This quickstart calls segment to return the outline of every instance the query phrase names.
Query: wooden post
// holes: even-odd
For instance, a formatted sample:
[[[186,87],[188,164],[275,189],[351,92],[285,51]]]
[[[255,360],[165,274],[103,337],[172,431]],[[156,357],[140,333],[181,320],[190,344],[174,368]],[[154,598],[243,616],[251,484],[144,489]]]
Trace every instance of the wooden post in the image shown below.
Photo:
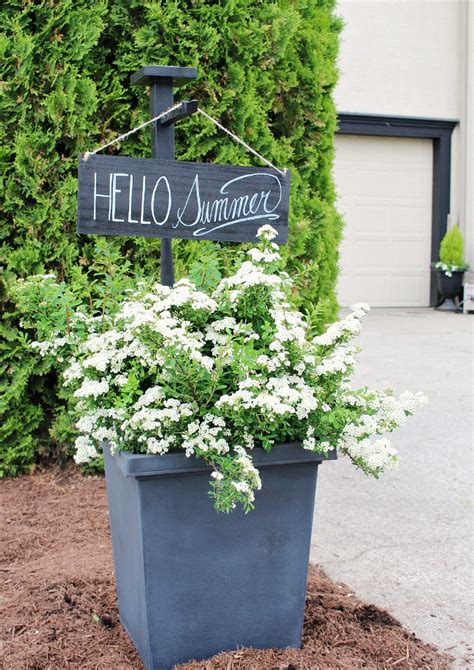
[[[150,85],[150,117],[153,118],[173,105],[173,88],[184,84],[197,77],[197,68],[168,66],[148,66],[140,69],[131,76],[131,85]],[[152,126],[152,158],[175,160],[174,122],[163,124],[156,121]],[[162,237],[161,242],[160,277],[162,285],[173,286],[174,280],[174,274],[172,252],[172,242],[170,238]]]

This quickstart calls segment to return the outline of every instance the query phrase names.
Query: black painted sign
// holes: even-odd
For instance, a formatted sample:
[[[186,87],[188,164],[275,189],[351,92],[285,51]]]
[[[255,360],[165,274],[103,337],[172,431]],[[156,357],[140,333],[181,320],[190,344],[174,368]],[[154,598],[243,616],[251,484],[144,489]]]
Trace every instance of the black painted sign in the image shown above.
[[[259,227],[268,223],[278,231],[277,243],[286,243],[288,235],[288,213],[290,173],[281,174],[270,168],[254,168],[178,161],[94,155],[80,157],[77,232],[88,234],[203,239],[240,242],[254,241]]]

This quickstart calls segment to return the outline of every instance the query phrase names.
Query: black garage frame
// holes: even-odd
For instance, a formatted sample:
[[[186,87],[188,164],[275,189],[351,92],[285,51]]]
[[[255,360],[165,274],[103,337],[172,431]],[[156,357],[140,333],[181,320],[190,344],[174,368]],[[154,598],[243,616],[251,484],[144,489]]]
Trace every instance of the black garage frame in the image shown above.
[[[447,229],[448,216],[450,211],[451,151],[451,140],[452,132],[459,121],[448,119],[438,119],[345,113],[338,113],[338,134],[432,139],[433,145],[432,219],[431,252],[431,261],[437,261],[440,242]],[[430,301],[431,306],[436,305],[438,300],[435,272],[431,272]]]

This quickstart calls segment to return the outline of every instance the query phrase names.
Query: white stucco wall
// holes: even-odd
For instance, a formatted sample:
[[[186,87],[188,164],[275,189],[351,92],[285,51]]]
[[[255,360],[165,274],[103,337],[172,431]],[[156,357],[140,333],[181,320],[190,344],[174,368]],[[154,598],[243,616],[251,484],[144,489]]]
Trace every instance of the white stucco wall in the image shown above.
[[[467,260],[474,266],[474,227],[472,153],[473,134],[472,113],[472,89],[474,82],[473,49],[474,0],[339,0],[338,11],[345,22],[339,59],[340,80],[335,92],[337,111],[344,112],[396,115],[460,120],[460,124],[453,134],[452,152],[451,221],[459,223],[465,236]]]
[[[461,126],[463,130],[463,135],[461,169],[461,197],[460,216],[463,226],[466,244],[466,257],[471,266],[471,270],[468,277],[469,283],[474,283],[474,149],[474,5],[470,1],[466,14],[466,94],[464,104],[464,108],[461,113]]]

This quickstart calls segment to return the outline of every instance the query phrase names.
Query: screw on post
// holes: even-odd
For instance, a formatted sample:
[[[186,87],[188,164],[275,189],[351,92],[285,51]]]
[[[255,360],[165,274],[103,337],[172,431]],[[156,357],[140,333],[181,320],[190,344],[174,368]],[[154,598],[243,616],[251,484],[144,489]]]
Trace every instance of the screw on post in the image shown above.
[[[197,77],[197,69],[190,67],[164,66],[145,66],[131,75],[131,85],[150,85],[150,119],[154,117],[173,106],[173,89],[187,83]],[[188,116],[197,111],[197,101],[187,101],[171,111],[156,122],[152,124],[152,158],[175,160],[174,123],[179,120]],[[160,276],[162,285],[173,286],[174,280],[174,275],[171,238],[162,237],[161,242]]]

